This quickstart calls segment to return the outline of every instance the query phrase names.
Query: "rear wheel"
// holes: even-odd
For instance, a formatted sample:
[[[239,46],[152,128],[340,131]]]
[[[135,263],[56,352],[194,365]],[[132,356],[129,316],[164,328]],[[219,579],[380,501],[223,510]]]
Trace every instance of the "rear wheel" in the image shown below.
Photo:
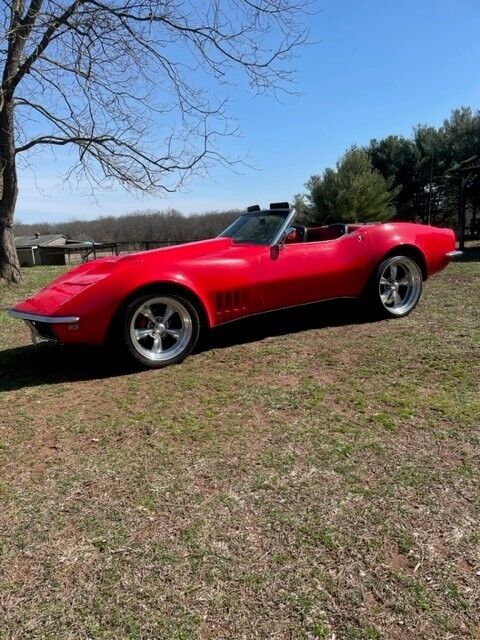
[[[181,296],[169,294],[152,293],[148,295],[141,296],[133,300],[126,309],[123,326],[123,340],[129,354],[141,365],[152,368],[158,368],[181,362],[194,348],[198,340],[200,325],[198,314],[191,302]]]
[[[423,276],[419,265],[413,258],[402,255],[395,255],[387,258],[380,264],[370,285],[367,298],[369,306],[379,315],[383,317],[402,317],[408,315],[417,305],[422,293],[423,285]]]

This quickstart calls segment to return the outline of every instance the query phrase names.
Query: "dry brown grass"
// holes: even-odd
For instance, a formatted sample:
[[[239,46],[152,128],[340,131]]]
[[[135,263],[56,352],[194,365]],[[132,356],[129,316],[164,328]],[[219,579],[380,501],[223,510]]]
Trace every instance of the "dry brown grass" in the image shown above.
[[[28,331],[0,311],[0,562],[0,638],[189,639],[436,639],[480,637],[479,481],[480,369],[480,262],[457,263],[427,283],[423,301],[412,315],[400,321],[363,323],[350,305],[326,305],[267,316],[216,331],[185,364],[159,371],[132,372],[108,361],[102,351],[27,347]],[[55,269],[27,269],[23,289],[0,289],[2,309],[52,277]]]

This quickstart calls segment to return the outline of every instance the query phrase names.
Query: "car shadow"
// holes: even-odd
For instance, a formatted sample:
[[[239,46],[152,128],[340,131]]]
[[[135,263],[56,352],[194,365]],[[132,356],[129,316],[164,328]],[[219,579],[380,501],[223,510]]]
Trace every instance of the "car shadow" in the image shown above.
[[[474,246],[470,247],[465,247],[463,251],[463,255],[460,260],[463,262],[480,262],[480,246]]]
[[[225,324],[205,333],[197,346],[195,352],[199,352],[259,341],[269,337],[298,333],[313,329],[319,329],[331,326],[339,326],[372,322],[365,315],[360,304],[354,300],[335,300],[297,307],[266,313]]]
[[[65,346],[45,342],[35,346],[24,346],[0,351],[0,392],[38,386],[68,382],[106,379],[139,372],[138,368],[130,365],[114,351],[103,347]],[[240,344],[256,342],[268,337],[299,333],[312,329],[370,322],[365,316],[359,304],[355,301],[340,300],[326,302],[259,315],[226,324],[203,334],[191,357],[209,350],[226,348]]]

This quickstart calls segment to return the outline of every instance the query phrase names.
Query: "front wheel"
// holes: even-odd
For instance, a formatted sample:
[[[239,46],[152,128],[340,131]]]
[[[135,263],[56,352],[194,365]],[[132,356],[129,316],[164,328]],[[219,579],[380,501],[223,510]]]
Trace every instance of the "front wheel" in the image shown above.
[[[374,278],[370,285],[367,298],[369,306],[373,306],[373,310],[382,317],[403,317],[410,313],[416,306],[422,294],[423,280],[421,269],[415,260],[407,256],[395,255],[386,259],[379,265]]]
[[[141,365],[151,368],[158,368],[181,362],[194,348],[198,339],[200,328],[198,313],[189,300],[177,295],[169,295],[152,294],[139,297],[133,300],[126,309],[123,326],[123,335],[124,343],[130,355]]]

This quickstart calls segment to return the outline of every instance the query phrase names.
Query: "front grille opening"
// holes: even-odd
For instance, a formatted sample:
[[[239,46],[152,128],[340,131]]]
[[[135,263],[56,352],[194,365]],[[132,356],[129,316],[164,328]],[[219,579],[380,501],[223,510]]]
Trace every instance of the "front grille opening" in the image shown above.
[[[57,336],[54,333],[50,324],[44,322],[32,321],[32,325],[33,325],[35,329],[41,337],[50,340],[57,340]]]

